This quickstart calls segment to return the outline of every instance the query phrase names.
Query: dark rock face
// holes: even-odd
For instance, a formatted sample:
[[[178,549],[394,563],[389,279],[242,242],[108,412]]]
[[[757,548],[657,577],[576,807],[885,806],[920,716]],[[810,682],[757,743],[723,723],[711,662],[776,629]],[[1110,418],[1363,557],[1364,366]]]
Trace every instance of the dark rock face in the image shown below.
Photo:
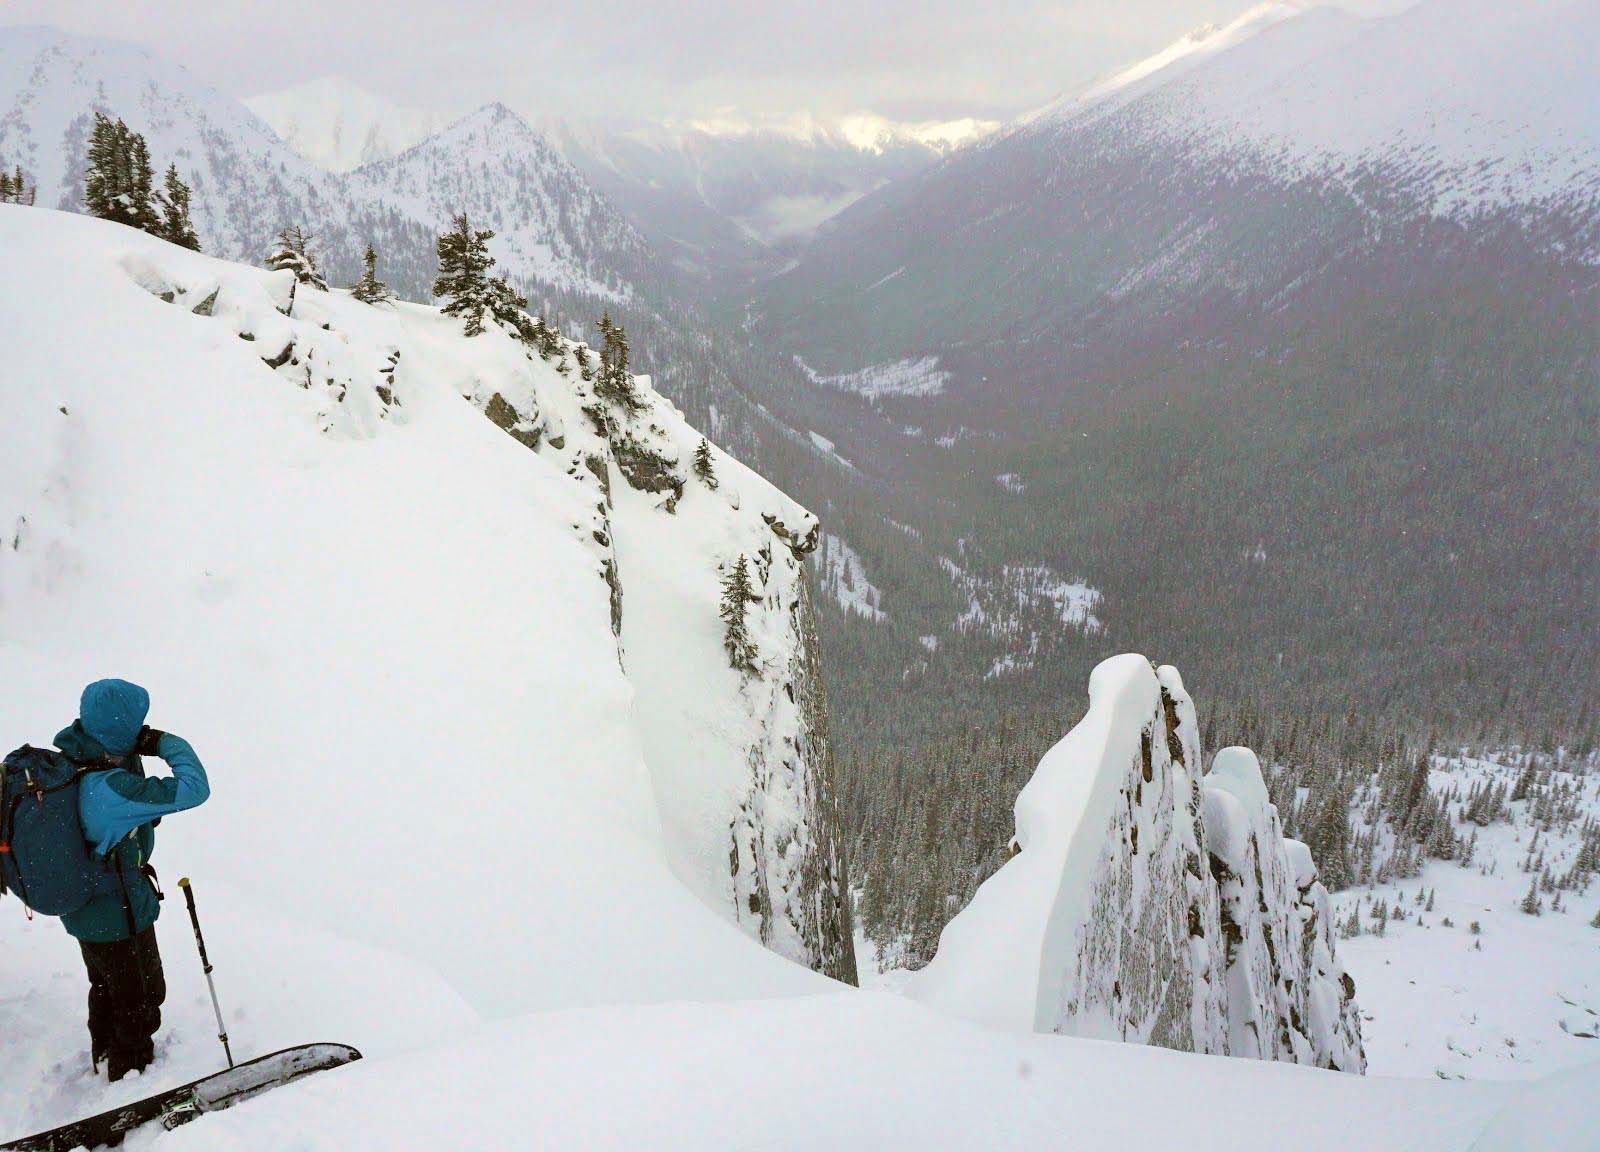
[[[496,392],[491,397],[484,410],[489,420],[528,448],[538,450],[542,434],[540,427],[523,418],[500,393]]]

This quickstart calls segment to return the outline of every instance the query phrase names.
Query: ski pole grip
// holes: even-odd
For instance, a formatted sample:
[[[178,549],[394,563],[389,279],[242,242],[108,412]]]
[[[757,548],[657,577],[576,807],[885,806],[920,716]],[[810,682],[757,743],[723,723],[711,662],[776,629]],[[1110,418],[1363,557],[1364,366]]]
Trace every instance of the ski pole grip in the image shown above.
[[[181,878],[178,882],[179,887],[183,890],[188,908],[192,915],[195,911],[195,902],[189,878],[185,876]]]

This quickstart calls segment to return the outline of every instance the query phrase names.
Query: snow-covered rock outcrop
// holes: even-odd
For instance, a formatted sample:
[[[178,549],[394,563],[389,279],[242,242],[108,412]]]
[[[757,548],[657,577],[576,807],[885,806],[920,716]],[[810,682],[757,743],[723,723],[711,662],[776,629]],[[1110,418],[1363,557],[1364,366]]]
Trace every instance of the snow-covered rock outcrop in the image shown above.
[[[1012,1028],[1138,1042],[1199,1052],[1279,1059],[1357,1072],[1364,1068],[1352,985],[1335,958],[1328,899],[1304,846],[1285,841],[1253,756],[1241,748],[1224,751],[1211,774],[1200,780],[1201,751],[1193,706],[1176,670],[1126,654],[1103,662],[1091,676],[1089,713],[1045,758],[1017,800],[1014,857],[980,888],[971,905],[946,926],[934,962],[914,977],[909,989],[916,998],[967,1017]]]
[[[1334,955],[1334,933],[1328,893],[1318,880],[1310,850],[1301,842],[1285,839],[1277,811],[1270,802],[1257,757],[1249,749],[1234,747],[1219,750],[1203,783],[1202,822],[1210,865],[1220,900],[1226,966],[1227,1052],[1235,1056],[1280,1060],[1360,1072],[1364,1068],[1359,1021],[1354,1002],[1354,984]]]

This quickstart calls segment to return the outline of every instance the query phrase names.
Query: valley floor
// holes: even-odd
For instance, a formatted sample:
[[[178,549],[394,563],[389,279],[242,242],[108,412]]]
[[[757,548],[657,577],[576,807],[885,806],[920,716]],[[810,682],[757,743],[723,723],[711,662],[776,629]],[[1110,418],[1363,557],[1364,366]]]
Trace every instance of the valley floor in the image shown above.
[[[1525,802],[1511,804],[1511,819],[1479,828],[1471,865],[1429,860],[1420,877],[1336,895],[1336,921],[1344,922],[1359,901],[1364,933],[1339,942],[1339,954],[1357,983],[1370,1070],[1379,1075],[1480,1079],[1535,1079],[1571,1067],[1600,1062],[1600,929],[1590,925],[1600,901],[1595,894],[1562,893],[1564,908],[1552,909],[1552,894],[1542,894],[1543,912],[1536,917],[1519,910],[1532,877],[1521,869],[1533,834]],[[1432,773],[1434,790],[1516,780],[1516,768],[1484,761],[1445,761]],[[1556,875],[1568,868],[1581,846],[1579,824],[1542,831],[1539,845]],[[1575,790],[1582,811],[1600,815],[1600,778],[1555,774]],[[1381,936],[1373,934],[1373,902],[1404,908],[1404,920],[1389,919]]]

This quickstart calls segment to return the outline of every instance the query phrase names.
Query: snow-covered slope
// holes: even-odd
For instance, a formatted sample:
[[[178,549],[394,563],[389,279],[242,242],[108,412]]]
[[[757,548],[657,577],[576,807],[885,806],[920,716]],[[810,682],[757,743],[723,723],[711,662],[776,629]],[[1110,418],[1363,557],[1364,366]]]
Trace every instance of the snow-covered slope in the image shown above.
[[[1079,116],[1092,110],[1102,112],[1124,103],[1191,70],[1217,54],[1246,41],[1276,23],[1296,16],[1305,11],[1305,5],[1291,2],[1270,2],[1255,6],[1225,25],[1209,24],[1198,28],[1154,54],[1083,86],[1022,119],[1024,123],[1046,118]]]
[[[1202,139],[1204,148],[1226,153],[1241,147],[1286,170],[1284,175],[1342,173],[1351,181],[1376,174],[1437,211],[1460,212],[1573,197],[1592,202],[1600,193],[1594,160],[1600,151],[1600,69],[1595,69],[1593,46],[1600,33],[1600,12],[1585,0],[1537,0],[1512,6],[1495,0],[1425,0],[1397,14],[1364,20],[1331,7],[1299,11],[1286,4],[1269,4],[1195,47],[1216,44],[1216,51],[1168,52],[1137,73],[1090,93],[1080,106],[1092,113],[1110,96],[1122,103],[1142,85],[1155,96],[1142,118],[1152,133],[1171,144]],[[1068,100],[1053,115],[1070,121],[1081,109]]]
[[[238,885],[247,902],[430,960],[479,1007],[499,1011],[604,999],[739,993],[740,980],[714,960],[727,929],[672,878],[672,866],[721,914],[821,968],[816,908],[833,876],[825,717],[802,715],[805,623],[796,552],[816,530],[811,517],[725,456],[718,490],[688,484],[670,512],[635,491],[627,466],[699,441],[666,402],[649,393],[630,457],[585,429],[579,387],[498,331],[469,341],[433,308],[377,308],[291,284],[290,278],[181,253],[128,230],[50,211],[11,210],[3,220],[7,256],[31,271],[28,295],[6,298],[6,552],[2,563],[4,726],[17,742],[45,739],[71,706],[71,684],[101,668],[143,680],[215,767],[218,804],[173,830],[197,876]],[[743,682],[725,666],[716,611],[717,567],[733,553],[765,553],[768,567],[753,627],[761,643],[761,673]],[[631,647],[672,649],[676,692],[717,723],[688,760],[672,740],[673,711],[656,700],[666,678]],[[730,832],[785,848],[762,860],[763,920],[729,871]],[[752,951],[750,977],[801,990],[807,981]],[[632,588],[643,604],[619,642],[613,628]],[[690,802],[709,826],[685,828],[671,816]],[[93,342],[69,333],[92,315]]]
[[[358,1043],[369,1058],[170,1133],[139,1133],[129,1147],[329,1150],[525,1146],[612,1148],[931,1147],[1055,1146],[1064,1131],[1089,1152],[1173,1143],[1236,1152],[1363,1146],[1465,1152],[1491,1122],[1506,1136],[1594,1122],[1592,1073],[1561,1097],[1503,1086],[1387,1081],[971,1027],[893,998],[846,991],[760,947],[710,907],[667,793],[692,787],[743,795],[763,833],[770,904],[820,835],[803,799],[821,793],[813,729],[794,726],[784,701],[807,698],[787,617],[806,618],[787,555],[810,546],[816,522],[725,455],[713,454],[718,488],[680,477],[672,455],[695,437],[641,381],[637,420],[597,406],[565,345],[566,375],[501,332],[465,341],[455,322],[417,305],[371,308],[76,215],[0,206],[0,246],[15,272],[0,288],[4,471],[0,475],[0,725],[14,741],[44,739],[71,715],[79,682],[113,672],[151,685],[157,722],[193,739],[215,785],[207,806],[163,823],[156,861],[167,877],[194,876],[236,1054],[327,1036]],[[11,899],[0,904],[8,993],[0,1002],[0,1136],[29,1132],[186,1079],[217,1065],[209,1002],[181,914],[158,924],[170,986],[158,1062],[147,1076],[110,1087],[88,1073],[80,959],[58,924],[28,919]],[[758,671],[742,682],[719,662],[715,561],[765,547],[750,616]],[[722,752],[761,730],[791,759],[767,761],[756,791],[721,775]],[[707,709],[728,704],[698,736],[711,768],[673,761],[672,707]],[[742,853],[741,827],[730,820],[714,836]],[[786,933],[745,925],[783,947]],[[800,890],[821,914],[824,890]]]
[[[1396,878],[1383,862],[1386,837],[1380,830],[1377,867],[1383,878],[1337,893],[1335,915],[1343,931],[1339,954],[1359,983],[1370,1065],[1377,1074],[1478,1079],[1530,1079],[1600,1060],[1600,928],[1593,924],[1600,912],[1592,877],[1600,862],[1600,776],[1589,762],[1567,756],[1559,765],[1540,755],[1526,795],[1512,801],[1527,770],[1516,754],[1483,759],[1457,754],[1436,757],[1429,785],[1445,802],[1461,843],[1454,860],[1428,859],[1418,875]],[[1364,841],[1368,797],[1357,797],[1351,819]],[[1539,912],[1532,915],[1521,907],[1536,880]],[[1475,805],[1478,796],[1498,793],[1498,801]]]
[[[1365,1068],[1352,988],[1335,956],[1328,900],[1305,846],[1284,839],[1254,756],[1245,749],[1225,749],[1204,781],[1194,709],[1174,668],[1155,669],[1140,655],[1123,655],[1102,663],[1091,677],[1089,714],[1045,758],[1017,800],[1014,855],[944,929],[937,956],[907,985],[912,996],[963,1016],[1011,1028],[1111,1039],[1359,1072]]]
[[[446,128],[450,120],[435,112],[396,104],[336,75],[248,98],[243,102],[299,154],[318,166],[334,172],[348,172],[363,165],[388,159]]]

